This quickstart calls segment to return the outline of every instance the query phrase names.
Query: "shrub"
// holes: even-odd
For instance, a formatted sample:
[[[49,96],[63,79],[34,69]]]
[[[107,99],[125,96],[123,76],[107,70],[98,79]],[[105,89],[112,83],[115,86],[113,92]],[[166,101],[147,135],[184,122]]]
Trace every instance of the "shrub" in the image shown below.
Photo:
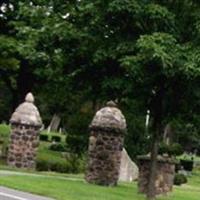
[[[85,165],[85,160],[76,156],[70,154],[69,158],[60,158],[52,156],[49,153],[49,156],[45,156],[39,157],[36,159],[36,170],[41,171],[54,171],[62,173],[81,173],[84,171]]]
[[[68,164],[66,160],[62,159],[59,160],[57,159],[47,157],[45,158],[37,158],[36,163],[36,170],[41,171],[54,171],[64,173],[70,173],[71,171],[71,169],[70,169]]]
[[[181,174],[175,174],[174,183],[174,185],[180,185],[186,183],[187,183],[187,177],[185,175]]]
[[[61,143],[52,143],[49,148],[50,150],[55,151],[63,152],[66,151],[65,145],[64,145]]]
[[[193,162],[194,164],[193,160],[182,160],[181,158],[180,163],[182,167],[183,165],[184,170],[188,171],[192,171],[193,169]]]
[[[8,138],[10,134],[10,126],[5,124],[0,124],[0,137],[3,138]]]
[[[174,144],[170,145],[169,151],[169,155],[174,155],[178,156],[182,154],[183,154],[183,148],[180,144],[176,143],[172,143]]]
[[[47,160],[43,159],[45,160],[41,159],[37,159],[36,162],[36,170],[41,171],[49,171],[49,162],[48,164]]]
[[[50,141],[61,142],[61,137],[59,136],[52,136],[51,139],[52,140]]]
[[[181,145],[177,143],[174,143],[170,145],[164,144],[166,143],[161,143],[159,146],[159,152],[158,150],[159,154],[163,155],[161,154],[167,153],[169,155],[175,155],[177,156],[182,154],[183,153],[183,149]]]
[[[84,152],[86,152],[87,146],[88,139],[84,138],[86,136],[79,135],[73,134],[75,135],[68,135],[66,138],[66,143],[69,150],[70,148],[70,152],[81,155]]]
[[[62,173],[78,173],[77,167],[74,168],[74,167],[71,163],[66,160],[60,161],[45,159],[37,159],[36,165],[36,169],[39,171],[54,171]]]
[[[44,134],[40,134],[40,140],[43,141],[48,141],[48,135]]]

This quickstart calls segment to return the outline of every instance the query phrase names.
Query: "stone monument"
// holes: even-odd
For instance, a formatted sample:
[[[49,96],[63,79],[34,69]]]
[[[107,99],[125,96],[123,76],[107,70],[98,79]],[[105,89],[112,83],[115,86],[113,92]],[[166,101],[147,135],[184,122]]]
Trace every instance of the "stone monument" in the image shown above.
[[[35,160],[37,148],[39,144],[39,135],[40,129],[42,125],[42,121],[39,114],[38,110],[34,104],[34,98],[32,94],[28,93],[25,98],[25,102],[19,105],[18,107],[12,115],[10,120],[11,128],[10,145],[9,145],[7,161],[8,165],[20,168],[27,168],[34,169],[35,167]]]
[[[157,161],[156,182],[155,180],[156,195],[165,194],[172,191],[174,178],[175,174],[175,167],[176,161],[173,159],[169,157],[158,156]],[[139,163],[139,177],[138,182],[139,192],[147,194],[148,185],[148,181],[150,169],[150,156],[140,156],[138,157]]]
[[[123,115],[114,102],[109,101],[106,106],[97,112],[92,121],[90,125],[90,133],[88,155],[88,163],[86,175],[86,180],[90,183],[107,186],[112,186],[116,185],[119,177],[120,164],[121,158],[121,154],[123,147],[124,135],[126,131],[126,121]]]
[[[127,152],[125,148],[124,147],[122,153],[121,158],[121,162],[120,169],[119,180],[122,181],[127,182],[131,182],[137,180],[139,175],[139,169],[137,165],[132,161]]]

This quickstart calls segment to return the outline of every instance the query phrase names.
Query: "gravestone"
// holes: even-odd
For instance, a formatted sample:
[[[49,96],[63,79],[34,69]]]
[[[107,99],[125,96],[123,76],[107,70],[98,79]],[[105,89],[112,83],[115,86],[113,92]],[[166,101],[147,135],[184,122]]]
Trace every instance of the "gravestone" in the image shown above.
[[[120,170],[119,180],[122,181],[127,182],[131,182],[138,179],[139,174],[139,170],[137,165],[132,161],[127,152],[125,148],[124,147],[122,153],[121,157],[121,161]]]
[[[163,138],[163,142],[168,145],[172,144],[173,142],[174,132],[172,127],[169,123],[165,126]]]
[[[11,128],[10,142],[9,147],[7,161],[8,165],[20,168],[35,168],[35,160],[37,148],[39,144],[39,132],[42,125],[42,121],[39,114],[38,110],[34,104],[34,98],[32,94],[28,93],[25,99],[25,102],[19,105],[19,106],[12,115],[10,120]]]
[[[57,132],[60,124],[61,118],[56,114],[54,114],[49,126],[48,125],[47,131],[49,132],[53,131],[51,132]]]
[[[120,164],[121,158],[121,152],[123,148],[124,135],[126,131],[126,122],[124,117],[120,110],[117,108],[115,103],[111,101],[107,103],[106,107],[103,108],[97,112],[92,121],[90,125],[90,133],[88,155],[88,164],[86,176],[86,180],[90,183],[92,183],[107,186],[111,186],[116,185],[119,177]]]

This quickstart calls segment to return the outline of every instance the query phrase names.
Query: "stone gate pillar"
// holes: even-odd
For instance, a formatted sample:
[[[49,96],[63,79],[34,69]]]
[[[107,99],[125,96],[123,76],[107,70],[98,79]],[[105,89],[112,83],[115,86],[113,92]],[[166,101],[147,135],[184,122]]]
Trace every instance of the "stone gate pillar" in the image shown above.
[[[12,115],[10,120],[11,128],[10,145],[9,145],[7,161],[8,165],[20,168],[35,168],[35,163],[36,151],[39,144],[39,131],[42,125],[42,121],[39,114],[38,110],[34,104],[34,98],[32,94],[28,93],[25,98],[25,102],[19,105],[18,107]]]
[[[117,108],[115,102],[109,101],[106,106],[97,112],[92,121],[90,125],[90,133],[88,155],[88,163],[86,176],[86,180],[90,183],[98,184],[101,185],[110,186],[116,185],[119,177],[120,164],[121,158],[121,152],[123,148],[124,133],[126,132],[126,121],[123,115],[120,110]]]

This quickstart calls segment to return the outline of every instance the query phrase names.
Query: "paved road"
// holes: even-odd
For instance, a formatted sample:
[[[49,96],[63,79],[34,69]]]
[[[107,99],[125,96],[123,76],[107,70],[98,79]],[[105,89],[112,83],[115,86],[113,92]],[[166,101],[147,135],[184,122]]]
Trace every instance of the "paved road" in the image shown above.
[[[33,195],[28,193],[22,192],[15,190],[4,187],[1,187],[0,185],[0,200],[54,200],[52,199],[36,195]]]

